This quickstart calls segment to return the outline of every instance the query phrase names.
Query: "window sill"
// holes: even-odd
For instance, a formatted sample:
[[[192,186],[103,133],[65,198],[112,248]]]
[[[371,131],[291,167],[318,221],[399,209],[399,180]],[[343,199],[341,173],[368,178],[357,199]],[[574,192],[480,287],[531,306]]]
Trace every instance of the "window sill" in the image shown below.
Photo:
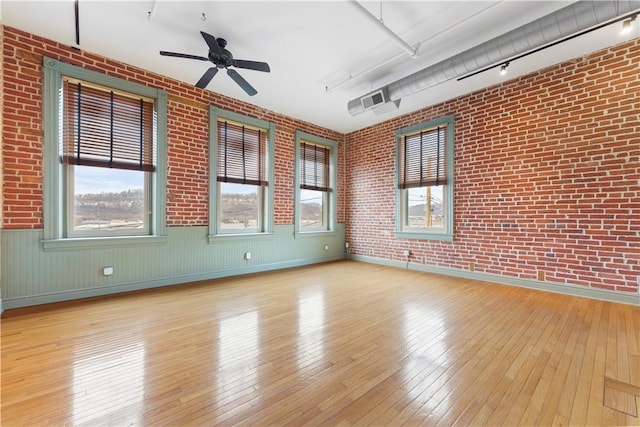
[[[209,243],[231,241],[237,241],[261,239],[271,239],[275,238],[275,233],[238,233],[236,234],[225,234],[209,235],[208,238]]]
[[[453,241],[454,239],[453,234],[439,233],[410,232],[402,231],[396,231],[396,237],[401,238],[420,239],[425,240],[448,241]]]
[[[134,236],[102,237],[72,238],[42,240],[44,251],[69,250],[85,249],[96,248],[118,248],[139,246],[162,245],[167,243],[167,236],[143,236]]]
[[[296,231],[294,234],[294,238],[298,239],[301,238],[312,238],[325,237],[329,236],[329,237],[337,235],[335,234],[337,233],[333,230],[318,230],[314,231]]]

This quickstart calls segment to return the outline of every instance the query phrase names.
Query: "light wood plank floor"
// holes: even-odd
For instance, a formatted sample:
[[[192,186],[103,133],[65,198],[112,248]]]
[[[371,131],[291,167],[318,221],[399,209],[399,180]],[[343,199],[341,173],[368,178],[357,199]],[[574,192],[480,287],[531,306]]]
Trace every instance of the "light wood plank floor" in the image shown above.
[[[638,425],[638,398],[640,387],[640,307],[630,306],[349,261],[341,261],[314,266],[93,299],[6,311],[2,317],[1,420],[2,426],[27,425],[303,425]]]

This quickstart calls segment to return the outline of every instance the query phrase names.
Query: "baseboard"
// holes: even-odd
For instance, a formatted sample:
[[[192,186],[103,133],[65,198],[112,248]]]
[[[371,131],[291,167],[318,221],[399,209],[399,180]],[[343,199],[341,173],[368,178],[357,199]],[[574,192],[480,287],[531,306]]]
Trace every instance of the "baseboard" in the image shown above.
[[[80,299],[155,288],[221,278],[303,266],[345,259],[344,255],[327,257],[300,259],[276,263],[251,266],[241,268],[169,277],[159,279],[99,287],[45,294],[1,300],[2,308],[11,309],[44,304]]]
[[[426,265],[367,256],[349,254],[347,258],[352,260],[400,268],[408,269],[457,277],[520,287],[563,294],[632,305],[640,306],[640,294],[629,294],[585,287],[576,285],[555,283],[530,279],[525,279],[495,274],[451,268]]]

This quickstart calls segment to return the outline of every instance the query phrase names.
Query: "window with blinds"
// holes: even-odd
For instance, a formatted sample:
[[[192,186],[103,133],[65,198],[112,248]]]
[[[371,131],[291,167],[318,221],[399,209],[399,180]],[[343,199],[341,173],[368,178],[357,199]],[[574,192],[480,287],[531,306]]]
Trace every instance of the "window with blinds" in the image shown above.
[[[411,134],[400,135],[399,148],[399,189],[447,185],[447,176],[445,156],[446,134],[447,126],[443,125]]]
[[[299,152],[300,154],[299,163],[300,189],[313,190],[327,192],[331,192],[329,170],[330,158],[330,150],[328,147],[302,142]]]
[[[69,78],[63,78],[63,109],[62,113],[63,129],[63,151],[62,160],[65,164],[135,170],[150,172],[155,171],[154,154],[154,101],[132,94],[117,91]]]
[[[452,241],[454,236],[454,150],[454,136],[455,116],[446,116],[400,129],[395,132],[396,138],[396,235],[400,237],[448,241]]]
[[[218,128],[218,162],[217,181],[222,182],[263,186],[268,186],[267,173],[267,132],[263,129],[255,128],[220,119],[217,124]]]

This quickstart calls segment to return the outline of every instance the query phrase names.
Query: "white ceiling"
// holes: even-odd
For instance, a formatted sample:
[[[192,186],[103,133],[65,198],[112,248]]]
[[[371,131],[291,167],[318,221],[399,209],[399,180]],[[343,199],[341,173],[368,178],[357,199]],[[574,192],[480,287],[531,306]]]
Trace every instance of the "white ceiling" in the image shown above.
[[[348,101],[572,3],[567,1],[410,1],[360,2],[363,6],[378,18],[382,15],[383,23],[410,45],[420,47],[414,60],[349,1],[201,1],[109,1],[79,0],[80,48],[189,83],[194,84],[211,64],[193,60],[161,56],[157,53],[162,50],[207,56],[208,48],[198,31],[203,31],[228,40],[227,48],[238,59],[269,62],[272,73],[238,69],[239,73],[257,89],[258,95],[249,98],[225,73],[218,73],[207,89],[283,114],[346,133],[503,81],[495,69],[460,81],[451,81],[403,99],[399,110],[379,116],[369,111],[352,118],[347,111]],[[75,45],[74,1],[31,1],[1,0],[0,14],[1,23],[70,45]],[[632,33],[622,38],[619,23],[512,62],[506,78],[510,78],[640,36],[637,24]],[[384,64],[364,74],[359,74],[379,64]]]

